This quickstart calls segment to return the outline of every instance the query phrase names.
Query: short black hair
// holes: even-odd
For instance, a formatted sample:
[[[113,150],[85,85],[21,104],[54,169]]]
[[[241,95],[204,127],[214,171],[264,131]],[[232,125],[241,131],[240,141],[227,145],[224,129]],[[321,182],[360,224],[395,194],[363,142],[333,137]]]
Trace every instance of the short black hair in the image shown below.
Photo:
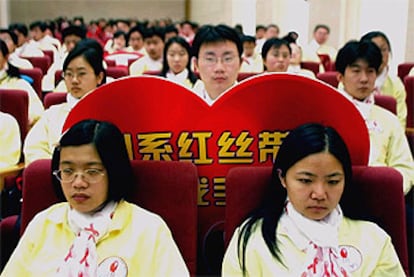
[[[230,41],[236,44],[237,49],[239,53],[240,58],[243,52],[243,48],[241,40],[239,35],[235,29],[223,24],[220,24],[215,26],[211,25],[205,25],[200,28],[197,32],[195,36],[192,44],[193,52],[193,56],[198,57],[200,49],[203,44]]]
[[[392,52],[391,49],[391,45],[389,40],[387,36],[383,32],[379,31],[371,31],[362,36],[360,40],[371,40],[377,37],[379,37],[383,38],[386,42],[388,46],[390,52]]]
[[[369,40],[365,40],[359,41],[355,40],[351,40],[344,45],[338,52],[335,63],[336,70],[342,74],[344,74],[347,67],[355,63],[359,58],[367,62],[369,66],[373,68],[378,72],[380,66],[382,62],[382,55],[380,50],[376,44]]]
[[[16,46],[18,42],[18,38],[16,34],[10,29],[0,29],[0,34],[3,33],[7,33],[11,38],[11,39]]]
[[[70,25],[62,30],[61,35],[62,33],[62,42],[67,36],[71,35],[74,35],[81,38],[82,39],[86,38],[86,29],[84,26]]]
[[[118,201],[122,199],[126,199],[131,194],[134,184],[134,176],[125,143],[124,136],[116,125],[106,121],[100,121],[91,119],[87,119],[79,122],[74,125],[67,131],[63,135],[54,151],[52,161],[52,172],[59,169],[61,149],[68,146],[78,146],[91,144],[95,147],[106,170],[108,178],[108,197],[107,201]],[[62,201],[66,200],[63,193],[60,182],[56,178],[52,178],[52,182],[57,196]]]

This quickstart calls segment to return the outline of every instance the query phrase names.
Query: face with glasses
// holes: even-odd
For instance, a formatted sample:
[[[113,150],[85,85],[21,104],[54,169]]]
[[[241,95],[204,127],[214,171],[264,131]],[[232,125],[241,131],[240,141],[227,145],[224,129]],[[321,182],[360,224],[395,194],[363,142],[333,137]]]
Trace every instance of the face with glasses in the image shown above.
[[[65,197],[71,207],[80,212],[86,213],[94,211],[102,205],[108,199],[108,178],[107,173],[99,155],[94,145],[92,144],[85,144],[87,145],[73,146],[66,146],[61,148],[60,157],[59,169],[53,172],[54,176],[60,180],[62,189]]]
[[[214,42],[201,45],[198,57],[196,60],[196,68],[200,75],[200,77],[204,84],[207,92],[212,99],[216,99],[223,92],[235,84],[241,65],[241,61],[236,44],[230,41],[222,41],[218,42]]]
[[[266,67],[267,72],[286,72],[288,68],[290,61],[291,55],[289,49],[286,45],[281,45],[279,48],[273,47],[268,51],[263,62]]]
[[[67,68],[63,73],[64,80],[67,88],[70,93],[76,98],[81,98],[87,93],[91,91],[101,84],[103,79],[103,75],[102,71],[99,75],[95,75],[93,68],[82,55],[75,58],[69,63]]]

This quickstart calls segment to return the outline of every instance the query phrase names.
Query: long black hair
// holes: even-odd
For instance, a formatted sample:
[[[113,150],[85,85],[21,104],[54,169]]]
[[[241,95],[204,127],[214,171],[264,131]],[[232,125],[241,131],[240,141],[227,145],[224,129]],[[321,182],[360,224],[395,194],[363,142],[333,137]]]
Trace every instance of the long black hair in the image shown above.
[[[246,250],[249,238],[257,227],[259,222],[262,222],[261,228],[261,232],[265,242],[272,255],[283,265],[280,251],[277,244],[276,230],[281,216],[282,216],[287,193],[286,189],[282,185],[279,176],[285,177],[288,170],[299,161],[310,155],[323,152],[327,152],[333,155],[342,165],[345,178],[345,185],[343,194],[340,203],[347,201],[353,194],[353,186],[351,185],[352,173],[352,168],[351,159],[346,144],[335,129],[316,123],[307,123],[296,128],[290,131],[287,137],[284,139],[275,159],[272,172],[272,182],[268,186],[264,201],[258,209],[252,212],[243,225],[238,240],[238,252],[240,265],[244,273],[246,273]],[[342,207],[344,215],[351,218],[358,218],[357,213],[358,207],[350,206]]]
[[[9,77],[19,78],[19,79],[21,78],[20,75],[19,69],[8,62],[7,61],[8,68],[6,72]],[[7,59],[8,54],[9,56],[9,51],[7,45],[4,41],[0,39],[0,50],[4,58]]]
[[[173,43],[176,43],[180,45],[184,48],[188,55],[188,61],[186,67],[188,71],[188,78],[193,85],[194,85],[198,78],[197,77],[194,73],[191,68],[191,47],[187,41],[184,38],[177,36],[173,37],[171,37],[166,43],[164,49],[163,58],[164,56],[163,62],[163,66],[161,71],[160,76],[165,77],[170,69],[169,64],[168,66],[167,54],[168,50]]]

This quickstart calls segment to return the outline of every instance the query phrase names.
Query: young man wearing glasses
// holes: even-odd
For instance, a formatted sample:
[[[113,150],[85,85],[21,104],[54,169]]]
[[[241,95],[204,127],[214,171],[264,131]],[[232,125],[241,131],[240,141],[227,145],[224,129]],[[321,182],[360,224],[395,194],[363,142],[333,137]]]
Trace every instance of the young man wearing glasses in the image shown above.
[[[234,29],[225,25],[219,25],[215,26],[209,25],[205,25],[199,29],[195,37],[192,45],[193,49],[195,66],[195,71],[199,73],[201,80],[197,81],[193,88],[194,92],[204,100],[207,104],[212,105],[220,96],[237,82],[237,78],[241,65],[241,57],[243,50],[240,37]]]

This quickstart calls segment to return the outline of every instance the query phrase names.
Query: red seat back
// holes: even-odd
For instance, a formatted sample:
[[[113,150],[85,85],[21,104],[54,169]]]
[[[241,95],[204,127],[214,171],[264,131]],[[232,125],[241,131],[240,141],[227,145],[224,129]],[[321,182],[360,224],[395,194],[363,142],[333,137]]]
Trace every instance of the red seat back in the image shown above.
[[[408,74],[412,67],[414,67],[414,62],[406,62],[398,65],[397,70],[397,74],[400,78],[403,82],[404,80],[404,79]]]
[[[406,76],[404,79],[404,84],[406,91],[406,95],[407,115],[407,124],[406,126],[410,128],[414,128],[414,76]]]
[[[46,94],[43,100],[43,104],[45,109],[48,109],[50,106],[66,102],[67,93],[65,92],[51,92]]]
[[[320,63],[316,62],[308,61],[303,61],[300,63],[301,67],[301,68],[311,70],[315,75],[316,76],[319,72]]]
[[[197,241],[197,196],[198,174],[195,165],[191,163],[174,161],[141,161],[134,160],[132,163],[133,170],[136,177],[136,185],[132,196],[133,202],[142,207],[158,214],[165,220],[168,225],[189,269],[191,274],[195,275],[196,269]],[[32,163],[24,170],[23,177],[24,186],[23,189],[23,199],[21,225],[21,233],[23,233],[28,224],[35,214],[55,203],[58,202],[52,186],[51,160],[37,160]]]
[[[54,51],[52,50],[42,50],[43,53],[50,58],[50,61],[52,65],[54,61]]]
[[[360,190],[351,203],[344,203],[344,205],[354,205],[357,200],[364,204],[364,209],[375,221],[380,226],[391,236],[393,244],[397,252],[403,267],[408,274],[408,259],[405,208],[404,196],[402,188],[402,175],[395,169],[387,167],[353,166],[353,183]],[[265,192],[265,188],[271,183],[271,177],[272,167],[268,166],[266,167],[235,167],[230,169],[226,177],[226,200],[225,223],[225,245],[227,246],[231,238],[236,227],[240,225],[246,216],[259,205],[263,198]]]
[[[384,108],[388,110],[396,115],[397,113],[397,103],[395,98],[391,96],[385,95],[374,95],[375,103],[375,104]]]
[[[258,74],[259,74],[261,73],[253,72],[239,72],[238,74],[237,81],[239,81],[239,82],[243,80],[254,76]]]
[[[337,76],[338,72],[334,71],[326,71],[328,72],[323,72],[319,73],[316,75],[317,79],[318,79],[336,88],[338,87],[339,81],[337,80]]]
[[[49,56],[46,55],[42,57],[22,57],[26,59],[27,59],[32,63],[33,67],[36,67],[41,69],[44,75],[46,75],[49,68],[51,64],[51,60]]]
[[[27,92],[23,90],[7,89],[0,89],[0,111],[10,114],[15,117],[19,125],[21,135],[22,145],[27,134],[29,126],[28,111],[28,102],[29,100]]]
[[[106,70],[106,72],[107,76],[111,77],[115,79],[117,79],[123,77],[130,75],[129,74],[128,68],[123,66],[114,66],[112,67],[108,67]]]
[[[41,69],[36,67],[35,67],[31,69],[19,69],[20,74],[29,76],[29,77],[33,79],[33,83],[31,84],[34,89],[38,95],[41,100],[43,99],[42,84],[42,79],[44,75]]]

